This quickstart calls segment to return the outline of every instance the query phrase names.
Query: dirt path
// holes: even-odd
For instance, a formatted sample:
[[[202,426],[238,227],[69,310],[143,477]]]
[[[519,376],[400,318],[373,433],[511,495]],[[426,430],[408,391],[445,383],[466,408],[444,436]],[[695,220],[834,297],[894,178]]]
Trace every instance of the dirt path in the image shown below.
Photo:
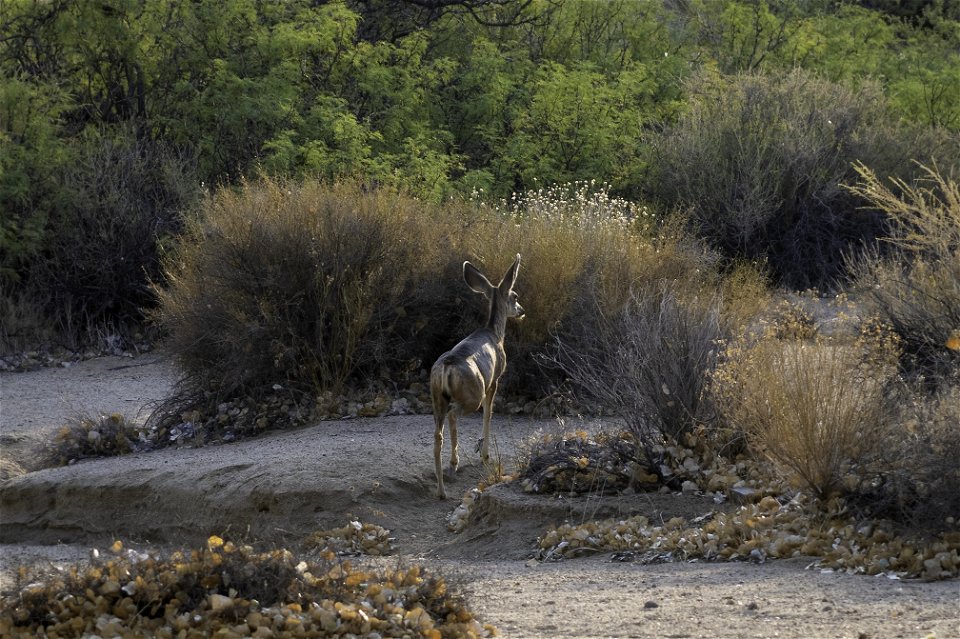
[[[960,581],[928,583],[805,571],[808,560],[774,561],[762,565],[739,563],[683,563],[648,565],[612,562],[607,555],[548,564],[528,560],[536,538],[551,522],[638,511],[652,517],[699,514],[710,509],[709,499],[678,495],[562,500],[526,496],[504,486],[491,490],[470,527],[455,536],[444,525],[457,500],[439,501],[432,496],[431,421],[426,415],[332,421],[229,445],[139,454],[28,473],[0,484],[0,589],[9,584],[10,568],[23,561],[67,561],[85,557],[91,546],[107,546],[115,537],[144,548],[195,543],[210,534],[227,532],[273,543],[295,544],[314,529],[340,526],[353,517],[385,526],[397,537],[397,553],[406,561],[420,561],[440,569],[460,585],[483,620],[498,626],[505,637],[927,637],[960,637]],[[171,368],[160,356],[148,355],[137,359],[103,358],[60,369],[0,374],[0,452],[29,468],[35,461],[33,449],[75,411],[120,411],[133,418],[147,401],[161,398],[171,384]],[[493,424],[499,450],[508,463],[519,440],[552,424],[497,415]],[[456,494],[472,486],[483,473],[472,450],[480,422],[474,417],[461,427],[463,470],[447,492]]]

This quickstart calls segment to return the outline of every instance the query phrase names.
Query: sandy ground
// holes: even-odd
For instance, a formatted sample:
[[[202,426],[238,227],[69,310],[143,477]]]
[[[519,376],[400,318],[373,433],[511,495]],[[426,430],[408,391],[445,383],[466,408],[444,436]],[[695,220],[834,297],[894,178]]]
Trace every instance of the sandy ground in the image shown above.
[[[472,608],[507,637],[756,637],[960,638],[960,581],[929,583],[827,573],[805,568],[811,560],[772,561],[765,564],[693,562],[650,565],[614,562],[608,555],[544,564],[530,559],[536,538],[550,523],[640,512],[651,518],[698,515],[711,509],[709,499],[682,495],[560,499],[528,496],[503,486],[492,489],[463,533],[449,534],[444,522],[459,500],[433,498],[431,417],[398,416],[324,422],[233,444],[139,454],[29,472],[0,483],[0,590],[12,588],[11,569],[23,562],[55,563],[83,559],[92,547],[107,547],[115,537],[143,550],[196,543],[210,534],[228,534],[270,544],[295,545],[313,530],[343,525],[352,518],[383,525],[394,533],[401,561],[419,561],[443,572],[465,592]],[[172,384],[173,370],[161,354],[148,354],[135,359],[107,358],[26,373],[0,373],[0,456],[30,471],[42,457],[37,447],[51,438],[63,420],[79,412],[121,412],[134,419],[150,401],[162,398]],[[552,423],[496,415],[492,426],[498,449],[508,466],[518,443],[538,429],[553,429]],[[483,473],[473,449],[480,419],[472,418],[461,424],[461,473],[448,487],[449,495],[468,490]]]

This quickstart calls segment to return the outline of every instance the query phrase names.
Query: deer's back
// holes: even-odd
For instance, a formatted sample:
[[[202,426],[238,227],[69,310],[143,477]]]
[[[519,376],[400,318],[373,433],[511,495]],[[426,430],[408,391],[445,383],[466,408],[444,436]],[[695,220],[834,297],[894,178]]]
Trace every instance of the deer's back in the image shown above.
[[[493,332],[487,329],[479,329],[438,358],[431,370],[431,390],[434,394],[441,393],[467,410],[477,409],[486,391],[502,374],[505,368],[505,357],[502,344],[496,339]]]

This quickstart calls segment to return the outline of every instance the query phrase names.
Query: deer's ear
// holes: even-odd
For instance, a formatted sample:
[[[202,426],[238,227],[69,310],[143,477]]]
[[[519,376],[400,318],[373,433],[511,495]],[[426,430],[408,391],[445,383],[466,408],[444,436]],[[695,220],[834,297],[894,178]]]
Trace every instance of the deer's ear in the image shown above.
[[[475,267],[469,261],[465,261],[463,265],[463,276],[466,283],[472,290],[490,298],[493,287],[489,280]]]
[[[499,285],[502,287],[506,284],[508,290],[512,289],[515,283],[518,274],[521,256],[517,253],[515,260]]]

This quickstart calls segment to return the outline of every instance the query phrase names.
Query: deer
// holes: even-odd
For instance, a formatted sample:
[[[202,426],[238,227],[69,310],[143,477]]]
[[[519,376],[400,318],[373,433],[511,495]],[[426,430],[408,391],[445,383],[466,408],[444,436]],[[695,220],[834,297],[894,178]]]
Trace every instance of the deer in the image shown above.
[[[469,289],[486,297],[489,303],[486,323],[438,358],[431,368],[430,385],[435,426],[434,455],[438,499],[446,499],[441,462],[445,420],[449,421],[451,446],[449,471],[451,477],[456,473],[459,463],[457,432],[457,418],[463,414],[483,408],[483,431],[478,446],[483,463],[489,462],[490,424],[494,399],[500,379],[506,368],[504,341],[507,318],[523,319],[524,311],[513,288],[516,282],[520,261],[519,253],[499,284],[493,285],[469,260],[463,263],[463,277]]]

